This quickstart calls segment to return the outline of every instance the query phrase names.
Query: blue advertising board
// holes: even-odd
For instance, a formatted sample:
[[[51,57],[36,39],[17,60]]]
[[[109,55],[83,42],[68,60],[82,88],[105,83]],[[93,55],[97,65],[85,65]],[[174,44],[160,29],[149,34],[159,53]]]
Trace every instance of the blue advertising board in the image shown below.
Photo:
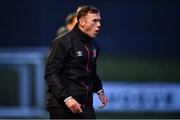
[[[156,112],[168,112],[166,111],[173,112],[180,111],[180,84],[170,83],[121,83],[117,82],[109,83],[110,82],[102,84],[104,85],[104,87],[105,93],[108,99],[108,103],[106,107],[104,109],[100,109],[97,107],[101,104],[99,99],[97,95],[94,95],[94,104],[95,110],[99,111],[108,112],[119,112],[117,111],[128,112],[135,111],[135,112],[139,111]]]

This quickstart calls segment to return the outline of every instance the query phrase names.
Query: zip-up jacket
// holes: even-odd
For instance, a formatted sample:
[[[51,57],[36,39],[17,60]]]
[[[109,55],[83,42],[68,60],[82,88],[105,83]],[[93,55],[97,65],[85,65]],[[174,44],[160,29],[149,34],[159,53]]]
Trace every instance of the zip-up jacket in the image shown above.
[[[98,45],[96,41],[85,34],[79,29],[77,25],[76,25],[73,30],[55,39],[52,43],[49,52],[48,60],[47,61],[45,71],[45,78],[47,85],[48,88],[47,93],[47,107],[55,106],[59,106],[59,103],[63,101],[70,96],[86,96],[89,94],[96,93],[100,90],[102,90],[102,84],[96,72],[96,62],[99,51],[99,49]]]

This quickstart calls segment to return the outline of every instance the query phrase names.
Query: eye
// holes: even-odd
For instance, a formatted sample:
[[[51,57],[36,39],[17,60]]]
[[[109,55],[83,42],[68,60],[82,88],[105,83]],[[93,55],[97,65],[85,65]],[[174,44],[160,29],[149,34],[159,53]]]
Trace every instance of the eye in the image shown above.
[[[93,22],[97,22],[101,20],[98,19],[93,19]]]

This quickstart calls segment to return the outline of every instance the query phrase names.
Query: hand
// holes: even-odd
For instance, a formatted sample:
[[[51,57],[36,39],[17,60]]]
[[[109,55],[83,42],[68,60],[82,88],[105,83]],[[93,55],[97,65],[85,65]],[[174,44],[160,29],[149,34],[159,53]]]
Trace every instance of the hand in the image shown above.
[[[81,106],[80,108],[81,104],[80,104],[73,98],[71,98],[66,101],[65,102],[66,106],[75,114],[76,113],[81,113],[82,111]]]
[[[100,108],[104,108],[106,105],[108,101],[103,91],[98,94],[99,95],[99,99],[100,99],[102,103],[99,107]]]

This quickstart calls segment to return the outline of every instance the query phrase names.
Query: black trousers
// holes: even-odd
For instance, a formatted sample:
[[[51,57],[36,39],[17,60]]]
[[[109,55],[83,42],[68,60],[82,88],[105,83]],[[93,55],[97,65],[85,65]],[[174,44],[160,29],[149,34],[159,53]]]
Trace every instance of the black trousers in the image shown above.
[[[60,107],[54,107],[48,108],[49,114],[50,119],[96,119],[95,111],[94,110],[93,105],[92,96],[89,96],[87,101],[86,99],[85,101],[84,96],[79,96],[74,98],[82,105],[81,107],[83,112],[81,113],[74,113],[66,106],[64,102],[60,104]]]
[[[83,109],[83,112],[81,113],[77,113],[75,114],[68,110],[60,109],[62,108],[51,108],[49,111],[50,119],[96,119],[94,110],[92,109]]]

